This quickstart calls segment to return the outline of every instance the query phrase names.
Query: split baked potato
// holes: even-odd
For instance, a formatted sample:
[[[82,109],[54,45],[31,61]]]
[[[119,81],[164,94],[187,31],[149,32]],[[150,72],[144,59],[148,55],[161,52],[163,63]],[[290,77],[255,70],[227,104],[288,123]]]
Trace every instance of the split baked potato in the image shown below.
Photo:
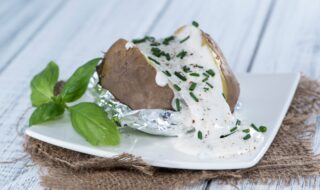
[[[145,53],[140,50],[137,46],[127,48],[128,41],[122,39],[118,39],[105,54],[102,64],[99,67],[98,72],[101,86],[109,91],[121,102],[127,105],[132,109],[164,109],[173,110],[173,105],[174,91],[171,85],[167,85],[163,87],[158,85],[155,80],[157,72],[154,65]],[[230,108],[231,112],[233,112],[239,96],[240,90],[239,84],[235,76],[231,70],[226,60],[218,46],[212,39],[210,36],[199,29],[201,32],[202,46],[206,46],[211,50],[214,62],[211,64],[216,64],[220,72],[215,74],[220,76],[223,89],[223,94]],[[177,36],[185,30],[186,26],[182,26],[173,34]]]

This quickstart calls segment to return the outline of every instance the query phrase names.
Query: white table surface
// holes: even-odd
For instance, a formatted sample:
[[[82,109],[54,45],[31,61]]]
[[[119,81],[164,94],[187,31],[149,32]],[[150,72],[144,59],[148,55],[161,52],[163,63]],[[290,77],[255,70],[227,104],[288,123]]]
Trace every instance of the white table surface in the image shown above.
[[[320,78],[320,0],[247,0],[243,1],[233,0],[220,1],[216,0],[205,0],[199,1],[189,0],[73,0],[0,0],[0,137],[0,189],[45,189],[39,185],[39,168],[33,165],[30,159],[25,154],[22,147],[23,139],[16,130],[19,119],[19,126],[27,126],[30,111],[23,115],[30,106],[29,95],[29,83],[32,77],[38,72],[51,60],[57,61],[61,69],[62,78],[71,74],[75,68],[91,58],[99,56],[117,39],[121,37],[129,39],[146,35],[165,36],[173,32],[177,27],[195,20],[199,22],[202,29],[211,35],[219,44],[231,66],[235,72],[271,73],[302,72],[306,75],[315,78]],[[298,183],[294,181],[288,186],[284,186],[282,180],[270,185],[257,185],[243,181],[238,185],[238,189],[320,189],[320,176],[315,181],[312,179]],[[185,189],[236,189],[233,185],[220,185],[213,181],[207,181]]]

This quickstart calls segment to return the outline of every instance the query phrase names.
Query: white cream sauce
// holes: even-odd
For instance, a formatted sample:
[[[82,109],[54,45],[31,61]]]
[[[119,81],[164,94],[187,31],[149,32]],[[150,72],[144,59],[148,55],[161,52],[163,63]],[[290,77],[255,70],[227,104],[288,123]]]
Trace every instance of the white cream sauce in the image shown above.
[[[125,45],[126,50],[128,50],[134,47],[135,46],[132,42],[128,41]]]
[[[168,83],[168,79],[167,77],[162,71],[158,70],[156,74],[156,78],[155,78],[157,85],[163,87],[167,85]]]
[[[163,45],[163,40],[159,41],[161,44],[153,47],[154,42],[147,41],[143,43],[136,44],[147,57],[151,57],[154,61],[150,60],[150,63],[157,69],[156,82],[159,86],[169,85],[173,89],[175,96],[172,103],[173,107],[177,109],[177,100],[178,98],[181,106],[181,115],[185,115],[192,118],[192,126],[196,131],[191,134],[194,138],[190,138],[190,134],[179,137],[178,141],[175,145],[176,148],[183,152],[201,157],[229,157],[247,153],[253,150],[263,142],[263,135],[252,128],[248,125],[242,124],[237,126],[235,133],[224,138],[219,138],[223,135],[230,134],[230,130],[236,126],[236,119],[231,112],[229,107],[223,95],[222,82],[219,75],[220,71],[215,59],[216,56],[207,45],[202,44],[202,35],[201,30],[193,26],[186,26],[175,35],[173,40],[169,41],[167,45]],[[169,61],[165,55],[155,56],[151,48],[158,48],[165,54],[171,55]],[[248,133],[241,131],[250,127],[250,132],[251,138],[245,140],[243,139]],[[179,72],[185,79],[184,81],[174,73]],[[187,52],[185,56],[179,57],[183,51]],[[192,83],[196,84],[194,89],[190,90]],[[173,85],[178,85],[181,90],[177,90]],[[163,74],[168,71],[170,75]],[[213,70],[215,75],[211,76]],[[187,126],[191,123],[185,123]],[[202,81],[207,78],[205,82]]]

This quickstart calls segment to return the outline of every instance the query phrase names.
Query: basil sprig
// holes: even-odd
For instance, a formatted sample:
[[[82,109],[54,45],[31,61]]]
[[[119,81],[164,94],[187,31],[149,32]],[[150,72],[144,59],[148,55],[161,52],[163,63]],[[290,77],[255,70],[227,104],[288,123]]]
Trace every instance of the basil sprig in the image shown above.
[[[103,112],[101,108],[94,103],[83,102],[71,107],[70,106],[71,120],[72,124],[75,130],[85,138],[89,142],[94,145],[115,145],[119,144],[120,136],[116,124],[111,120],[107,119],[105,112]]]
[[[51,101],[51,97],[53,96],[53,90],[56,83],[58,79],[59,74],[59,70],[58,66],[55,62],[51,61],[44,70],[35,76],[31,82],[31,87],[32,91],[31,96],[32,105],[35,106],[39,106],[45,103],[47,103]]]
[[[61,93],[54,95],[54,88],[59,76],[59,68],[57,64],[53,62],[49,62],[46,68],[34,77],[31,82],[31,101],[33,106],[36,107],[29,120],[29,126],[31,126],[58,119],[64,114],[65,110],[69,111],[73,128],[92,145],[116,145],[120,143],[120,135],[116,125],[113,121],[108,118],[106,113],[96,104],[88,102],[82,102],[69,107],[67,103],[73,102],[82,97],[86,90],[90,79],[93,74],[98,63],[100,62],[101,58],[97,58],[89,61],[77,69],[62,87]]]

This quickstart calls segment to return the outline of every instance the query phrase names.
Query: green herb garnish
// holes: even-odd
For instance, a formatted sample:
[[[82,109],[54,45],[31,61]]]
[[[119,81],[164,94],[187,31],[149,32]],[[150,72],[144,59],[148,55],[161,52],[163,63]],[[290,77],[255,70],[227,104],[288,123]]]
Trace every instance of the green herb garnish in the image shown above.
[[[181,106],[179,98],[178,100],[177,98],[175,102],[176,104],[176,111],[181,111]]]
[[[45,69],[34,77],[31,82],[31,97],[32,105],[36,107],[29,120],[29,126],[40,124],[49,121],[55,120],[61,117],[66,110],[70,112],[71,122],[74,129],[92,145],[115,145],[120,143],[120,135],[116,125],[113,120],[108,118],[106,113],[97,105],[95,103],[83,102],[70,106],[67,103],[73,102],[82,97],[86,90],[90,79],[95,71],[97,64],[102,60],[99,58],[87,62],[87,63],[77,69],[72,75],[64,84],[61,91],[57,94],[54,94],[54,87],[58,80],[59,72],[59,67],[54,62],[50,62]]]
[[[167,70],[162,72],[169,77],[171,76],[171,73]]]
[[[183,59],[187,54],[187,52],[183,50],[177,54],[176,57],[180,57],[178,58]]]
[[[213,76],[211,77],[215,76],[215,72],[211,69],[207,70],[206,73],[207,73],[211,76]]]
[[[134,39],[131,41],[135,44],[143,43],[144,42],[148,40],[148,41],[153,42],[155,41],[155,38],[151,36],[145,36],[144,38],[140,39]]]
[[[148,55],[148,59],[152,60],[153,62],[159,65],[160,65],[160,62],[159,62],[151,57],[149,56]]]
[[[145,39],[151,42],[154,42],[155,41],[155,37],[149,36],[145,36]]]
[[[230,129],[230,132],[233,132],[237,130],[237,127],[232,127],[234,128]]]
[[[189,36],[186,37],[179,42],[182,43],[186,41],[191,37]]]
[[[168,53],[163,52],[163,51],[156,47],[152,47],[151,50],[152,54],[157,57],[164,56],[165,56],[168,61],[171,59],[170,56],[170,54]]]
[[[186,81],[188,79],[180,72],[174,72],[174,73],[177,77],[183,81]]]
[[[187,73],[190,72],[190,68],[186,66],[183,66],[182,70]]]
[[[260,126],[259,129],[260,132],[265,133],[267,131],[267,127],[263,126]]]
[[[228,134],[224,135],[221,135],[220,138],[224,138],[229,136],[235,133],[235,132],[235,131]]]
[[[152,54],[157,57],[159,57],[163,54],[160,53],[162,52],[159,48],[155,47],[152,47],[151,50]]]
[[[206,73],[201,73],[206,77],[211,77]]]
[[[209,78],[210,77],[207,77],[203,79],[202,82],[206,82]]]
[[[210,88],[214,88],[213,87],[210,83],[206,82],[206,83]]]
[[[163,53],[163,54],[166,58],[166,59],[168,62],[171,58],[169,53]]]
[[[249,133],[250,131],[249,127],[248,129],[241,130],[245,133]]]
[[[197,135],[198,139],[202,140],[203,138],[202,132],[200,131],[198,131]]]
[[[178,91],[182,90],[181,89],[177,84],[174,84],[173,87]]]
[[[206,82],[209,78],[210,76],[206,73],[202,73],[205,77],[202,81],[202,82]]]
[[[134,39],[131,41],[135,44],[137,44],[142,43],[146,41],[146,38],[141,38],[143,39]]]
[[[193,92],[188,93],[190,94],[190,96],[195,100],[193,101],[199,102],[199,100]]]
[[[158,42],[154,42],[150,43],[150,46],[159,46],[161,44]]]
[[[163,40],[163,44],[165,45],[169,45],[169,42],[173,40],[174,40],[174,36],[170,36],[168,37]]]
[[[190,91],[193,91],[196,87],[197,84],[193,82],[192,82],[189,88]]]
[[[190,76],[200,77],[198,76],[201,76],[197,73],[190,73]]]
[[[204,68],[204,67],[197,64],[195,65],[194,66],[194,67],[203,68]]]
[[[196,21],[192,21],[192,25],[196,27],[200,26],[199,25]]]
[[[236,124],[236,126],[239,126],[241,124],[241,120],[237,119]]]
[[[151,48],[151,51],[154,56],[159,57],[162,55],[162,51],[158,48],[155,47]]]
[[[39,106],[46,103],[51,102],[51,98],[55,95],[53,94],[54,90],[54,87],[58,79],[59,74],[59,70],[58,66],[55,62],[51,61],[44,70],[35,76],[34,77],[31,82],[31,90],[32,88],[31,98],[32,106]]]
[[[203,88],[205,92],[209,91],[209,88],[205,87]]]
[[[251,136],[252,135],[248,134],[242,138],[245,140],[247,140],[251,138]]]
[[[256,127],[255,123],[254,125],[252,122],[250,126],[258,132],[260,132],[260,130]]]

